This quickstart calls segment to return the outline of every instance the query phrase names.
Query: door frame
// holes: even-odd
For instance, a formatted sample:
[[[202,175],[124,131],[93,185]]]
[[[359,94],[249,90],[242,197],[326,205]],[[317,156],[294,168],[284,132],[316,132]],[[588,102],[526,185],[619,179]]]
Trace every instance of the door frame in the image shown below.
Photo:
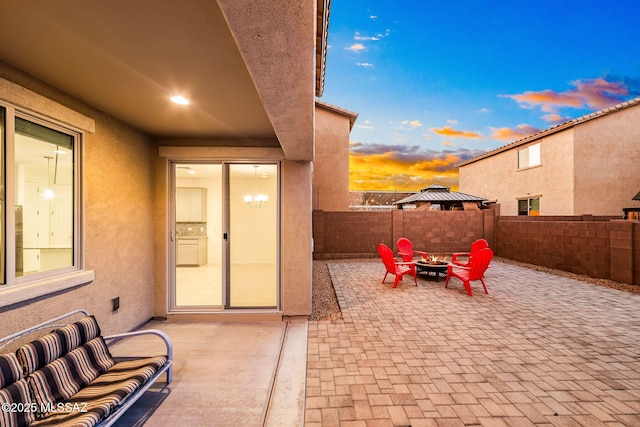
[[[166,299],[167,307],[167,314],[186,314],[230,312],[279,312],[282,306],[281,253],[281,179],[282,164],[280,160],[264,159],[247,160],[186,158],[168,158],[167,217],[168,250],[167,255],[167,295]],[[230,224],[229,191],[229,169],[232,164],[271,165],[276,165],[276,229],[276,307],[230,307],[230,263],[229,248],[231,237],[229,231]],[[222,203],[221,210],[222,222],[221,226],[222,240],[221,256],[222,280],[222,306],[176,306],[176,274],[177,252],[176,217],[176,168],[177,164],[222,165]]]

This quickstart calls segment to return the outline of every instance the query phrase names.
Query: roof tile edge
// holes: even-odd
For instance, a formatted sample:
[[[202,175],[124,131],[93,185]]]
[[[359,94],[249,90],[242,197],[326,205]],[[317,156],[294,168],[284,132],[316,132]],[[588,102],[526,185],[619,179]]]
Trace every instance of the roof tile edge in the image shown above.
[[[454,166],[463,166],[500,153],[531,142],[574,126],[609,114],[629,107],[640,103],[640,97],[632,99],[595,112],[587,114],[549,128],[534,134],[507,144],[470,159],[454,164]]]

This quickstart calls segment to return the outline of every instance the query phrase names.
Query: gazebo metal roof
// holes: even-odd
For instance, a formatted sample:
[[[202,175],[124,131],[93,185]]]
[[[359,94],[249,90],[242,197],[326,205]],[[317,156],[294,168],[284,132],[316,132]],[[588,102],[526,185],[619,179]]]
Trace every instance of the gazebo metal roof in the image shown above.
[[[434,202],[438,203],[445,202],[479,202],[486,201],[487,199],[464,193],[452,191],[447,187],[436,184],[433,184],[428,187],[423,189],[419,192],[398,201],[393,204],[402,204],[420,202]]]
[[[634,200],[639,200],[640,202],[640,191],[631,199]]]

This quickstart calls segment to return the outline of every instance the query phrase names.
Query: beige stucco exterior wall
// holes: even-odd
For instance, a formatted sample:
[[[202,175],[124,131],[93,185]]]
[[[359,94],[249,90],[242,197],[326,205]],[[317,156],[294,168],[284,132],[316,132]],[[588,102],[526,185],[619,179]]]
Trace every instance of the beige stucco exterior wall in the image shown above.
[[[623,207],[638,207],[637,202],[630,200],[640,189],[640,175],[638,171],[640,163],[640,105],[636,104],[627,108],[584,123],[575,128],[575,173],[576,177],[575,192],[576,196],[575,214],[613,215],[623,215]]]
[[[281,270],[282,304],[283,314],[288,316],[305,315],[311,314],[312,234],[312,215],[310,191],[311,187],[311,162],[286,160],[282,162],[281,175],[282,180],[281,191]]]
[[[345,115],[320,107],[316,106],[315,133],[315,156],[313,164],[313,209],[329,211],[345,211],[349,209],[349,148],[350,120]]]
[[[540,197],[540,205],[541,215],[573,215],[573,129],[567,129],[536,141],[480,160],[460,167],[459,172],[459,187],[462,192],[497,201],[501,206],[501,215],[518,215],[518,199]],[[526,169],[518,170],[518,150],[540,142],[541,165]]]
[[[0,76],[44,98],[43,104],[53,102],[85,116],[95,121],[95,133],[85,133],[83,146],[84,150],[84,223],[85,269],[95,271],[95,278],[92,282],[51,295],[3,308],[0,312],[0,335],[5,335],[75,309],[83,308],[96,315],[105,334],[131,329],[147,321],[152,316],[154,254],[152,218],[154,214],[152,201],[153,173],[151,161],[154,146],[150,138],[121,122],[7,65],[0,63]],[[121,308],[116,312],[111,312],[111,298],[120,296]],[[37,113],[42,113],[36,104],[33,109]],[[62,116],[59,121],[64,122],[64,107]]]

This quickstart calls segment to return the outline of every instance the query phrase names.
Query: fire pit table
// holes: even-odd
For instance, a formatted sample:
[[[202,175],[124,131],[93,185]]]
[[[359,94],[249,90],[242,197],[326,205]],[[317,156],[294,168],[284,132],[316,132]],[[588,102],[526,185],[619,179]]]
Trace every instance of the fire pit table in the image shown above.
[[[439,281],[441,276],[446,277],[448,265],[448,262],[444,261],[426,260],[419,260],[415,262],[416,268],[416,273],[420,273],[425,274],[426,278],[429,279]]]

